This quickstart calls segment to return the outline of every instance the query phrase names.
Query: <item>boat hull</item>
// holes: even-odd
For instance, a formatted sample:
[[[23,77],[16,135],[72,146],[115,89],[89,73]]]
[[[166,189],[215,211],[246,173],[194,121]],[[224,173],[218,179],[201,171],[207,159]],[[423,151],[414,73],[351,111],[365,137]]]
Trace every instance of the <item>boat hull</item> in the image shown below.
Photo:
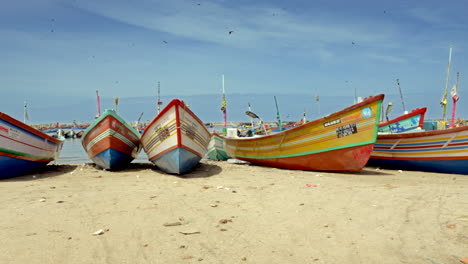
[[[209,159],[217,161],[221,161],[229,159],[229,157],[224,147],[224,139],[215,133],[213,133],[209,142],[207,150],[207,155]]]
[[[362,169],[368,160],[377,136],[378,119],[380,121],[380,108],[384,95],[379,95],[366,99],[362,102],[320,119],[271,135],[248,138],[224,138],[225,148],[229,156],[255,164],[281,168],[320,171],[357,171]]]
[[[106,110],[101,117],[100,117],[91,125],[87,129],[83,134],[82,139],[82,144],[90,159],[99,167],[103,169],[110,170],[121,169],[127,165],[136,158],[141,148],[140,141],[140,136],[138,132],[129,125],[121,118],[117,114],[114,110]]]
[[[157,166],[163,171],[170,174],[184,174],[190,172],[199,162],[206,152],[210,138],[210,134],[204,124],[181,100],[174,99],[159,113],[147,127],[141,138],[141,142],[149,160]]]
[[[468,174],[468,126],[453,128],[442,130],[426,131],[410,133],[397,134],[379,135],[369,161],[368,166],[374,166],[402,170],[415,170],[433,172],[464,174]]]
[[[397,133],[402,133],[415,132],[422,129],[424,124],[424,119],[427,108],[426,107],[422,108],[418,108],[414,110],[409,113],[388,121],[380,124],[379,127],[378,132],[382,134]]]
[[[3,113],[0,113],[0,178],[9,178],[24,175],[46,165],[50,162],[57,159],[61,150],[63,145],[63,141],[54,138],[31,127]]]

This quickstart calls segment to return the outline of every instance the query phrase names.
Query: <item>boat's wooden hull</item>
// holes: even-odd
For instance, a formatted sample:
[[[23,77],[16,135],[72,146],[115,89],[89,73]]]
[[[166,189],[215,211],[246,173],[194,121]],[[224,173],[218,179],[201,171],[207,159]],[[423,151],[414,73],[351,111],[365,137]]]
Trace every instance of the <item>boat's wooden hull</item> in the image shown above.
[[[423,128],[425,114],[427,109],[426,107],[422,108],[418,108],[414,110],[409,113],[383,123],[379,124],[378,132],[382,134],[387,133],[399,133],[416,132],[419,128],[419,130]]]
[[[99,167],[103,169],[112,170],[123,168],[136,158],[141,148],[140,141],[140,134],[121,118],[117,114],[114,110],[106,110],[94,123],[87,128],[82,137],[82,144],[90,159]]]
[[[63,144],[63,141],[54,138],[31,127],[5,114],[0,112],[0,178],[6,178],[20,176],[33,171],[38,168],[46,165],[50,162],[57,159]]]
[[[442,130],[426,131],[410,133],[379,135],[370,159],[368,165],[401,170],[413,170],[462,174],[468,174],[468,126],[453,128]]]
[[[320,119],[272,135],[249,138],[224,138],[226,152],[232,157],[255,164],[281,168],[320,171],[357,171],[362,169],[368,160],[377,136],[377,129],[380,118],[380,108],[384,95],[379,95],[366,99],[362,102]]]
[[[207,150],[207,155],[209,159],[217,161],[221,161],[229,159],[229,157],[224,148],[224,140],[222,137],[215,133],[213,133],[209,142]]]
[[[210,139],[210,134],[202,121],[180,100],[174,99],[162,110],[146,128],[141,138],[142,145],[150,161],[160,168],[164,172],[172,174],[184,174],[190,172],[199,162],[205,153]]]

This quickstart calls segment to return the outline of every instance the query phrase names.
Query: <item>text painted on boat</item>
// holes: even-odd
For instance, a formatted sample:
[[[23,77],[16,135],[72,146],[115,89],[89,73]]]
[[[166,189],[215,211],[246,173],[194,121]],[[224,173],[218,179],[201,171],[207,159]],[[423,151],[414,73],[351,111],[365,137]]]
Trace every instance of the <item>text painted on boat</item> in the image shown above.
[[[341,123],[341,119],[338,119],[330,121],[324,123],[324,125],[323,123],[324,127],[326,127],[334,125]]]
[[[354,123],[339,127],[336,130],[337,137],[339,138],[351,135],[357,133],[357,128],[355,123]]]
[[[170,134],[170,133],[168,128],[165,128],[161,130],[158,134],[159,140],[162,141],[171,135]]]

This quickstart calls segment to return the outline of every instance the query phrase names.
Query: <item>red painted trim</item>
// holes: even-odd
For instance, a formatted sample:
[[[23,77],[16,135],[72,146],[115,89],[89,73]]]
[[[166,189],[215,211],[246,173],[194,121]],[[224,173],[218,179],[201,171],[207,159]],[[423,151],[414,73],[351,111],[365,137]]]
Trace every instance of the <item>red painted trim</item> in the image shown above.
[[[4,113],[0,112],[0,119],[2,119],[29,132],[35,135],[46,139],[56,144],[62,143],[61,142],[61,141],[46,134],[23,123],[15,119]]]
[[[202,125],[202,128],[206,130],[209,134],[209,130],[205,127],[203,122],[187,107],[186,106],[184,102],[179,100],[180,99],[173,99],[170,103],[166,105],[166,106],[152,121],[147,127],[147,128],[151,127],[154,123],[156,123],[158,119],[168,111],[173,106],[177,106],[181,107],[196,120]],[[143,138],[145,134],[146,134],[148,129],[147,130],[146,128],[141,137]],[[176,111],[178,111],[177,108]],[[177,115],[176,118],[178,118]],[[177,126],[180,127],[180,125]]]
[[[169,148],[163,151],[162,151],[155,155],[149,158],[150,161],[152,161],[157,158],[165,154],[170,151],[175,149],[179,147],[177,146],[173,146]]]
[[[418,108],[414,110],[407,114],[400,116],[396,118],[383,123],[379,124],[379,127],[382,127],[408,118],[421,114],[421,118],[420,120],[419,127],[421,127],[423,126],[424,118],[425,113],[427,109],[428,108],[424,107],[422,108]]]
[[[151,161],[158,158],[171,151],[177,148],[180,148],[177,146],[173,146],[165,150],[150,158],[148,159]],[[192,149],[185,146],[181,146],[181,148],[185,149],[191,152],[200,157],[202,157],[204,156],[200,153]]]
[[[178,105],[175,107],[176,119],[176,130],[177,140],[176,147],[181,147],[182,145],[181,133],[182,133],[181,129],[180,114],[179,109],[180,105]]]
[[[438,135],[443,135],[460,132],[467,130],[468,130],[468,126],[463,126],[461,127],[449,128],[441,130],[423,131],[418,132],[406,133],[388,134],[378,135],[378,140],[393,139],[415,138],[422,137]]]

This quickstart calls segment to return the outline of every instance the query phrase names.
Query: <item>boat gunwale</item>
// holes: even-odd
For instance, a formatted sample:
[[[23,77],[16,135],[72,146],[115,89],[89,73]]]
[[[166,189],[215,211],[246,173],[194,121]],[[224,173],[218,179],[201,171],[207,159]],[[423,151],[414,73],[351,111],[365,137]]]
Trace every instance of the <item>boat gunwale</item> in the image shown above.
[[[48,140],[58,145],[59,144],[63,143],[63,141],[52,137],[18,120],[17,120],[10,116],[2,112],[0,112],[0,119],[1,119],[9,123],[27,131],[28,132],[33,134],[37,136]]]
[[[339,111],[312,121],[306,123],[283,131],[268,135],[261,136],[255,137],[249,137],[233,138],[217,135],[225,139],[231,141],[254,141],[260,139],[265,139],[274,137],[278,137],[286,134],[291,133],[296,130],[302,129],[305,127],[314,125],[317,123],[323,122],[334,117],[353,110],[358,108],[372,103],[384,99],[384,94],[379,94],[379,95],[367,97],[361,103],[354,104]]]

